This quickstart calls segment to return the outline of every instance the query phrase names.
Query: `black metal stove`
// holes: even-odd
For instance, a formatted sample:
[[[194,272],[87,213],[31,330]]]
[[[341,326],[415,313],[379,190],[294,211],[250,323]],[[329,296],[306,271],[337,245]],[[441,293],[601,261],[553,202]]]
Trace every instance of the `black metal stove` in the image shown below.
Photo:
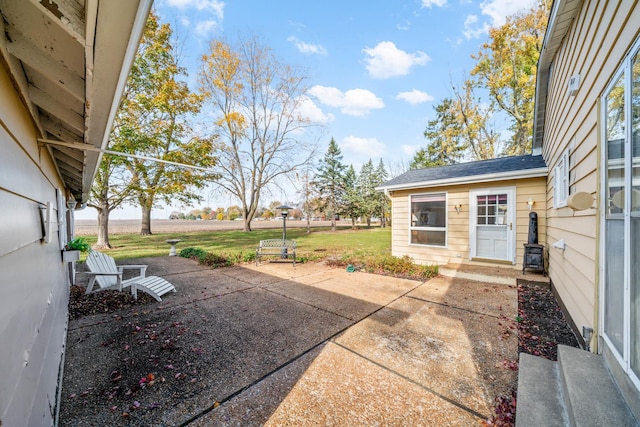
[[[542,272],[545,277],[546,275],[544,264],[544,246],[538,243],[538,227],[537,212],[530,212],[529,216],[530,218],[529,222],[528,243],[524,243],[524,255],[522,272],[525,273],[525,269],[530,269]]]

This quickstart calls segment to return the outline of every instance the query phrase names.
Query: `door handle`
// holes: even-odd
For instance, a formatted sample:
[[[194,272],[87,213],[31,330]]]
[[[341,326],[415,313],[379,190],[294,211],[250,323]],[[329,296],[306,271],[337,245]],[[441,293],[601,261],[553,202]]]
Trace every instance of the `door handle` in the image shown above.
[[[509,223],[509,229],[512,230],[512,223]]]

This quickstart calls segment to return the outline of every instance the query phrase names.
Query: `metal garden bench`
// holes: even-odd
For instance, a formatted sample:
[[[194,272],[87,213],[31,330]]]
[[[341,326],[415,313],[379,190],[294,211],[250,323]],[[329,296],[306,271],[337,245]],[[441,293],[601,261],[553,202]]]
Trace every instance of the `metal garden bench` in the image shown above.
[[[258,247],[256,249],[256,264],[257,266],[262,256],[271,256],[278,257],[281,259],[287,259],[292,258],[294,267],[296,260],[296,242],[291,240],[275,239],[270,239],[268,240],[261,240]]]

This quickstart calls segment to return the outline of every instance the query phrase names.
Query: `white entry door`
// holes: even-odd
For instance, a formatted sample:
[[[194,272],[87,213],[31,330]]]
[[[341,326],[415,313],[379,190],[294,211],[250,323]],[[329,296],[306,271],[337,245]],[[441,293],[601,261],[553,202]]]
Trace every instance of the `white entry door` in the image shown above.
[[[470,191],[470,258],[483,258],[515,262],[515,188],[497,188]]]

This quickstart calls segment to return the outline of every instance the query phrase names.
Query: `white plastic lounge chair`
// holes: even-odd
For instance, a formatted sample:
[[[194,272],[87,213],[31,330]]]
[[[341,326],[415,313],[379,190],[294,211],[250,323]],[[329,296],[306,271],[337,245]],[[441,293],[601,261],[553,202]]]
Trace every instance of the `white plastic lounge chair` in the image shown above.
[[[140,290],[149,294],[158,301],[161,301],[161,296],[171,291],[176,292],[176,287],[164,279],[156,276],[146,276],[146,265],[123,265],[117,266],[113,258],[103,253],[96,251],[91,251],[87,257],[86,263],[90,271],[88,274],[91,277],[86,290],[86,294],[90,293],[97,282],[99,290],[114,289],[121,291],[126,287],[131,287],[131,293],[137,300],[137,291]],[[140,272],[138,276],[129,279],[123,280],[123,274],[125,269],[138,269]]]

